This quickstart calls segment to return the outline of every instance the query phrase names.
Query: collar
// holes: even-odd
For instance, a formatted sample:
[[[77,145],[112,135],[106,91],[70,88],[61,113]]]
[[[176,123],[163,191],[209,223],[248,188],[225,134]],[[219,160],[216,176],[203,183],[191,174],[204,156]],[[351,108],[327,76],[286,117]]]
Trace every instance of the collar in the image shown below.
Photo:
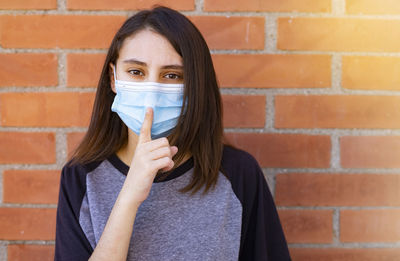
[[[191,157],[176,168],[167,174],[169,175],[164,178],[157,175],[154,180],[155,183],[163,182],[171,180],[176,178],[182,175],[188,171],[194,166],[194,162],[193,157]],[[108,161],[118,170],[124,175],[126,176],[127,175],[129,170],[129,166],[124,163],[114,152],[113,154],[108,157]]]

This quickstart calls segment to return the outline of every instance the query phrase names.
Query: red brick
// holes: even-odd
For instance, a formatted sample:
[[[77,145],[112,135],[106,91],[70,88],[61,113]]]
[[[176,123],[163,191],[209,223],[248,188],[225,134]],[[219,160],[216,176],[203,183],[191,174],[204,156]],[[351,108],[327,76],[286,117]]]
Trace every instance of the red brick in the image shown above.
[[[400,151],[400,136],[346,136],[340,138],[340,145],[341,165],[345,168],[400,168],[400,163],[399,159]]]
[[[210,49],[264,49],[264,29],[265,19],[262,17],[244,17],[206,16],[199,16],[195,17],[190,17],[191,21],[198,27],[205,39]]]
[[[0,208],[0,240],[54,240],[56,219],[56,209],[40,208]]]
[[[9,15],[0,17],[2,24],[0,30],[1,34],[0,41],[3,47],[8,48],[108,48],[114,35],[127,17],[121,16],[91,15],[17,15],[13,16]]]
[[[262,95],[256,95],[252,96],[248,95],[222,95],[223,100],[223,104],[224,110],[223,119],[224,127],[229,128],[237,127],[248,128],[263,128],[265,124],[265,117],[266,97]]]
[[[368,19],[346,18],[304,18],[278,18],[278,48],[286,50],[308,50],[331,51],[349,51],[372,52],[400,52],[400,39],[398,36],[400,33],[400,20],[388,19]]]
[[[105,54],[98,54],[76,53],[72,53],[67,55],[67,86],[82,87],[95,87],[97,86],[105,59]]]
[[[89,121],[92,110],[92,106],[94,99],[94,93],[67,93],[58,92],[54,93],[8,93],[0,94],[2,126],[52,126],[59,127],[82,126],[87,126]],[[23,108],[20,104],[24,104]]]
[[[57,56],[54,54],[19,53],[15,54],[1,53],[0,56],[0,86],[54,86],[58,84],[57,65]]]
[[[400,90],[399,81],[400,83],[400,58],[396,57],[379,57],[347,56],[342,57],[343,64],[342,67],[342,87],[350,89],[379,90]]]
[[[3,201],[6,203],[21,203],[44,204],[56,204],[58,200],[59,185],[60,175],[60,171],[42,170],[6,170],[3,174]]]
[[[393,261],[397,260],[400,255],[400,248],[349,248],[296,248],[290,248],[290,253],[293,260],[298,261],[360,261]]]
[[[346,1],[346,12],[349,14],[392,14],[396,15],[400,13],[400,5],[399,1],[395,0],[382,0],[378,1],[372,0],[354,0],[350,1]]]
[[[20,245],[16,245],[12,244],[14,245],[9,245],[7,246],[8,258],[9,261],[50,261],[54,260],[54,245],[32,245],[26,244]]]
[[[288,206],[400,206],[400,175],[392,174],[334,174],[293,173],[289,174],[281,174],[276,177],[275,199],[277,205]]]
[[[27,9],[25,10],[34,9],[56,9],[57,7],[57,0],[3,0],[1,1],[0,2],[0,9]]]
[[[261,166],[266,167],[310,168],[327,168],[330,164],[330,156],[331,144],[329,136],[321,135],[283,134],[255,133],[225,133],[228,142],[247,151],[255,157]]]
[[[244,54],[236,55],[222,54],[220,55],[213,55],[213,61],[220,84],[225,87],[265,88],[314,88],[329,87],[331,83],[331,61],[330,56],[322,55],[278,55],[270,54],[252,55]]]
[[[396,242],[400,241],[400,209],[371,209],[367,210],[340,210],[340,238],[341,242]]]
[[[159,5],[167,6],[174,9],[179,10],[194,10],[195,7],[194,0],[145,0],[147,1],[139,0],[133,0],[129,1],[123,0],[87,0],[83,1],[79,0],[68,0],[67,5],[67,9],[84,10],[137,10],[150,8],[154,5],[158,4]]]
[[[285,96],[275,96],[275,109],[276,113],[275,120],[275,127],[278,128],[376,128],[380,129],[389,128],[400,128],[400,97],[396,96],[358,95],[308,95],[285,95]]]
[[[331,6],[331,0],[275,0],[270,1],[260,0],[249,0],[245,1],[237,0],[220,0],[216,1],[210,0],[204,0],[204,11],[253,11],[257,12],[261,11],[268,12],[330,12]]]
[[[77,147],[81,141],[85,134],[86,133],[80,132],[76,132],[72,133],[69,133],[67,136],[67,147],[68,155],[72,155],[72,153]]]
[[[46,164],[49,163],[55,163],[55,137],[53,133],[39,133],[17,132],[0,132],[0,164],[4,164],[25,163],[29,164],[36,163]]]
[[[286,238],[288,243],[332,243],[333,233],[332,218],[333,210],[279,210],[279,215]]]

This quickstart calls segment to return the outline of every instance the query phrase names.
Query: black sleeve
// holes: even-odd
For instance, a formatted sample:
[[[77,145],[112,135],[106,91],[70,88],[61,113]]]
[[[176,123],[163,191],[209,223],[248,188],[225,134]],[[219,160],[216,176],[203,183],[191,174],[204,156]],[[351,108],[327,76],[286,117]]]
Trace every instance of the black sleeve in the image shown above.
[[[55,251],[55,255],[54,260],[61,261],[73,261],[88,260],[93,250],[79,223],[79,213],[81,204],[86,191],[86,178],[84,169],[76,166],[71,167],[64,166],[62,170],[60,182],[59,197],[57,209],[56,228]]]
[[[231,181],[233,190],[242,204],[243,209],[242,216],[242,229],[239,256],[239,260],[247,261],[249,260],[256,261],[289,261],[291,260],[287,244],[279,218],[274,201],[262,171],[255,159],[247,152],[230,149],[224,149],[225,156],[223,168]]]

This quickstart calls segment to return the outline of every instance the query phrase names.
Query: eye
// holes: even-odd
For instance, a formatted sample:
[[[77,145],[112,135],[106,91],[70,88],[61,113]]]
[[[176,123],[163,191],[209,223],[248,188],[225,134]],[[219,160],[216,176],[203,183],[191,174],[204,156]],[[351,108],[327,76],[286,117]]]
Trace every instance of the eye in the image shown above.
[[[176,79],[174,80],[178,79],[182,79],[182,76],[178,74],[174,73],[169,73],[164,76],[164,77],[168,79]]]
[[[133,69],[134,70],[130,70],[127,72],[135,76],[144,76],[144,73],[143,72],[139,70]]]

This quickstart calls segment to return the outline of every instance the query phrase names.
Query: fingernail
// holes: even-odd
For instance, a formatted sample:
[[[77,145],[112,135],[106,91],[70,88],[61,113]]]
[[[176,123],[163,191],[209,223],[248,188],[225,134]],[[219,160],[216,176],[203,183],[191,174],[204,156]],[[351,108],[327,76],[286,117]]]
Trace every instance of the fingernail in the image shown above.
[[[147,107],[146,109],[146,113],[150,113],[150,107]]]

